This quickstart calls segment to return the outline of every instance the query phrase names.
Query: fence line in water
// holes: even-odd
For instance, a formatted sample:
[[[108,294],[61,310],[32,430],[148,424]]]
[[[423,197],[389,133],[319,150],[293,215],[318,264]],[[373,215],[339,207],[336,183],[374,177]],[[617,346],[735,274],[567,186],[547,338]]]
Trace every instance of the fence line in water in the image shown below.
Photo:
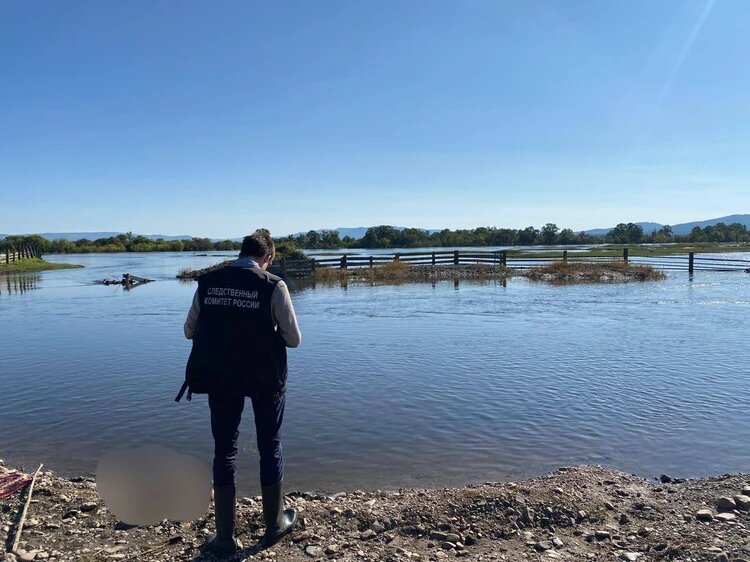
[[[414,265],[475,265],[479,264],[501,266],[516,269],[527,269],[559,262],[586,263],[594,264],[611,262],[622,262],[638,265],[647,265],[660,269],[671,271],[686,271],[690,273],[697,271],[743,271],[750,272],[750,260],[705,256],[694,252],[657,256],[630,256],[626,247],[621,256],[579,256],[564,249],[559,256],[531,257],[517,257],[509,256],[507,251],[484,252],[480,251],[461,251],[407,252],[364,256],[343,254],[339,256],[318,258],[314,257],[304,260],[280,260],[281,269],[291,275],[307,275],[319,268],[345,269],[352,268],[369,268],[394,262],[402,262]]]

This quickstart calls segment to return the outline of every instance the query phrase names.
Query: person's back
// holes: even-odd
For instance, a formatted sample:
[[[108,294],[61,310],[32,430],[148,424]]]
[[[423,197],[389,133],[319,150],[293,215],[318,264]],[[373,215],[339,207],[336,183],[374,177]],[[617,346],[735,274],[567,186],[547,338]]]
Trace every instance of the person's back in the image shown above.
[[[283,510],[283,459],[279,433],[283,419],[287,376],[286,348],[299,346],[301,337],[288,289],[281,279],[266,272],[275,254],[274,243],[267,234],[257,233],[244,239],[239,259],[229,266],[201,276],[184,329],[186,337],[193,340],[193,346],[186,370],[186,379],[177,401],[187,389],[189,400],[193,393],[209,394],[212,433],[215,443],[213,474],[217,534],[206,543],[206,552],[234,553],[238,545],[234,535],[236,464],[238,431],[246,396],[251,398],[254,412],[258,450],[260,455],[260,475],[266,531],[262,546],[271,546],[292,529],[296,522],[296,514],[292,509]]]
[[[198,280],[198,291],[201,307],[193,338],[194,343],[188,367],[191,376],[190,385],[193,392],[218,393],[231,392],[268,399],[285,391],[287,374],[286,359],[286,344],[277,328],[277,323],[272,313],[272,298],[280,278],[255,267],[232,265],[203,275]]]

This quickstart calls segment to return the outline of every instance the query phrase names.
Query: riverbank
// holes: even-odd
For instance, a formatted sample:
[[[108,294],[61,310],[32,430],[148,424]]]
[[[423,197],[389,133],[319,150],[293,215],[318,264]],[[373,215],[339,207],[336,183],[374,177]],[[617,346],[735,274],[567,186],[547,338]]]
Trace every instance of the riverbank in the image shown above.
[[[567,467],[545,476],[519,482],[500,482],[455,489],[352,492],[330,495],[307,492],[287,493],[287,505],[296,507],[301,521],[293,534],[270,550],[256,553],[251,548],[263,534],[260,498],[239,498],[236,531],[246,550],[235,560],[271,559],[281,561],[335,560],[397,561],[401,560],[434,561],[462,558],[480,561],[625,560],[750,561],[750,476],[737,475],[691,480],[673,480],[665,475],[661,484],[603,467]],[[192,523],[163,522],[157,526],[130,528],[119,523],[100,501],[94,480],[85,478],[61,479],[46,471],[37,482],[21,540],[19,556],[5,555],[0,547],[0,560],[7,562],[18,560],[82,561],[145,560],[214,560],[200,555],[199,547],[213,527],[212,513]],[[0,502],[0,528],[11,537],[26,492]]]
[[[34,258],[19,260],[10,264],[0,263],[0,275],[5,274],[10,274],[29,273],[50,270],[71,269],[82,268],[82,265],[62,263],[54,263],[48,262],[40,258]]]

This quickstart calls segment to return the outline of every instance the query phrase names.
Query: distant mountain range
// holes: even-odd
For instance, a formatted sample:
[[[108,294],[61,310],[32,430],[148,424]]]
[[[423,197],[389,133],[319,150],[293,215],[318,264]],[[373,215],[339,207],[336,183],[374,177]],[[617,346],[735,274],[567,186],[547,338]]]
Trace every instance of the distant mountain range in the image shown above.
[[[736,214],[707,220],[676,224],[671,225],[673,234],[678,235],[686,235],[690,233],[695,226],[703,228],[721,223],[729,224],[738,223],[743,224],[750,229],[750,214]],[[660,230],[665,224],[649,222],[634,223],[641,226],[646,234],[650,234],[654,230]],[[612,228],[603,228],[584,231],[586,233],[593,236],[602,236],[607,234]]]
[[[342,238],[346,236],[357,239],[364,237],[369,227],[354,227],[352,228],[320,229],[323,230],[334,230],[338,232],[340,237]],[[293,235],[296,236],[302,234],[306,234],[306,232],[300,232]],[[402,231],[404,227],[395,227]]]
[[[673,233],[679,235],[688,235],[695,226],[703,228],[720,223],[730,224],[735,223],[741,223],[750,229],[750,214],[738,214],[706,220],[671,225]],[[49,239],[63,239],[75,241],[83,238],[93,240],[100,238],[108,238],[123,233],[119,232],[63,232],[59,233],[38,233],[43,237]],[[318,230],[336,230],[341,238],[348,236],[352,238],[359,239],[365,235],[368,227],[355,227],[351,228],[321,229]],[[150,234],[145,236],[150,239],[179,240],[186,240],[194,237],[190,235],[170,235]],[[665,226],[661,223],[647,222],[635,223],[640,225],[646,234],[650,234],[654,230],[658,230]],[[587,230],[583,232],[593,236],[602,236],[608,233],[614,227]],[[430,233],[439,232],[439,230],[431,229],[423,229]],[[7,234],[0,234],[0,239],[6,238]],[[242,237],[230,239],[236,241],[241,241]],[[406,227],[393,227],[402,231]],[[210,239],[215,242],[225,239]],[[294,235],[304,234],[307,232],[299,232]]]

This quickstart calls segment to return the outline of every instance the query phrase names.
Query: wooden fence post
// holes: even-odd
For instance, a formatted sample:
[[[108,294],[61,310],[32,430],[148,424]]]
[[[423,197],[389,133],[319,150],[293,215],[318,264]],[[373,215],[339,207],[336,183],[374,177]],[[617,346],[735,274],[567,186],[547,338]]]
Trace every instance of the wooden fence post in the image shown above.
[[[400,261],[400,254],[398,253],[396,253],[394,257],[394,261],[396,262]]]
[[[341,269],[347,269],[347,255],[345,254],[341,257],[340,268]]]
[[[454,265],[459,265],[459,252],[460,251],[456,250],[454,252]]]
[[[432,252],[432,266],[435,266],[436,264],[436,256],[435,252]]]
[[[503,267],[507,267],[507,251],[502,251],[501,256],[501,262]]]
[[[690,274],[693,274],[694,270],[694,252],[689,252],[689,258],[688,269]]]
[[[369,268],[372,269],[374,265],[374,260],[372,254],[369,258]]]
[[[316,259],[313,257],[311,261],[311,270],[312,274],[315,274],[316,268]]]
[[[623,248],[623,259],[624,263],[628,264],[629,262],[629,252],[628,248]]]
[[[568,252],[569,251],[565,250],[563,252],[563,261],[566,262],[567,262],[568,258]]]
[[[282,271],[285,271],[286,269],[285,263],[285,259],[283,256],[280,261],[280,266]]]

